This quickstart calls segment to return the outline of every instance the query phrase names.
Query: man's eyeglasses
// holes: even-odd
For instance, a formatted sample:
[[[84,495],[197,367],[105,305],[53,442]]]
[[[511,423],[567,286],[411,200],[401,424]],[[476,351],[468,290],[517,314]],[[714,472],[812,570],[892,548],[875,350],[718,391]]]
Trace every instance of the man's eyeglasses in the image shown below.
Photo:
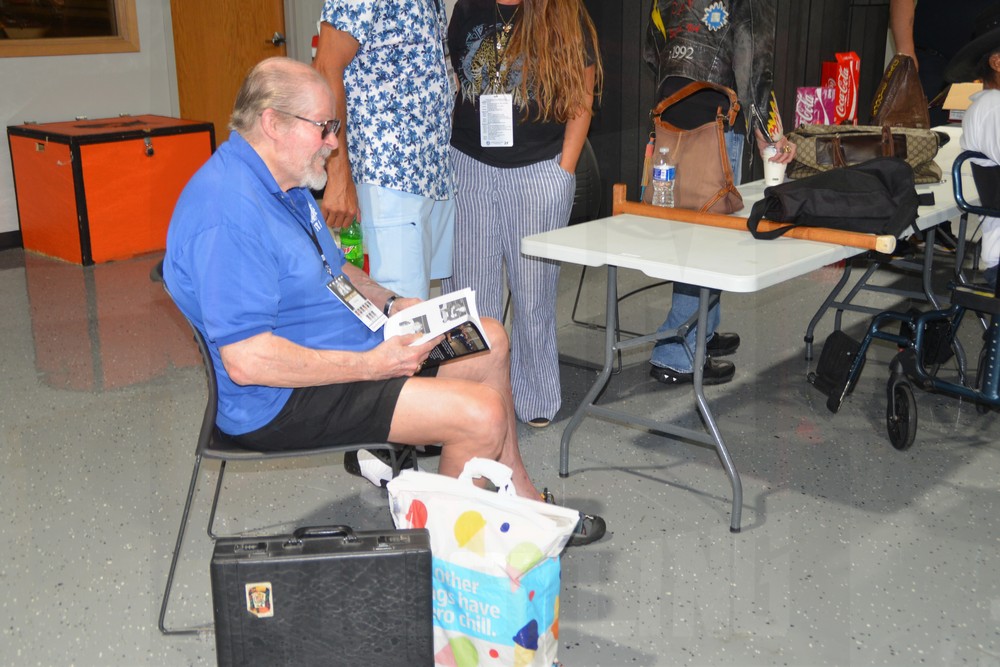
[[[318,121],[310,119],[275,108],[275,111],[312,124],[321,128],[321,139],[325,140],[330,134],[336,135],[341,125],[341,119],[332,119],[324,121]]]

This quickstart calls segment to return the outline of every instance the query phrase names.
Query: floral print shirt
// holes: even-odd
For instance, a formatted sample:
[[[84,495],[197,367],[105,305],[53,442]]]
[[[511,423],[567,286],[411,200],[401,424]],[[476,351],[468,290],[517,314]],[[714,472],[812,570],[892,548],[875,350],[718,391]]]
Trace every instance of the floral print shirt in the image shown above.
[[[347,123],[348,153],[355,182],[373,184],[438,200],[451,198],[454,192],[453,177],[448,150],[454,99],[446,66],[445,38],[447,22],[443,0],[326,0],[320,19],[336,29],[351,35],[360,43],[357,54],[345,71],[344,80],[347,99]]]

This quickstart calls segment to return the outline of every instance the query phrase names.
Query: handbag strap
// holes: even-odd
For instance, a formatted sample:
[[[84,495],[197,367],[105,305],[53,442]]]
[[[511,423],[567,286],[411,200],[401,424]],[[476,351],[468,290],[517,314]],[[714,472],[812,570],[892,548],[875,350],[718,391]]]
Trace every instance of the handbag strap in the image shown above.
[[[885,123],[882,127],[882,157],[895,157],[895,144],[893,135],[889,125]]]
[[[740,108],[738,100],[734,91],[724,86],[705,81],[693,81],[662,100],[651,112],[651,116],[658,117],[669,107],[698,92],[705,90],[713,90],[726,96],[729,101],[729,109],[724,115],[729,126],[733,125]]]
[[[759,222],[771,211],[777,212],[780,207],[775,197],[766,194],[763,198],[754,203],[747,218],[747,227],[753,238],[763,240],[770,240],[778,238],[793,228],[800,225],[792,223],[784,227],[776,228],[769,231],[762,231],[758,230]]]

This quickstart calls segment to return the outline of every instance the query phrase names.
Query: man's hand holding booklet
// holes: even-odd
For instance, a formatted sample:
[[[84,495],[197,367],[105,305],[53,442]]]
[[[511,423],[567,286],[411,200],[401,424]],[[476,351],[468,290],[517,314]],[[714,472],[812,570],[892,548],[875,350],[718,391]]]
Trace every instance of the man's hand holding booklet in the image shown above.
[[[361,294],[344,274],[340,274],[330,281],[328,288],[353,313],[374,332],[382,326],[385,339],[404,334],[423,334],[411,345],[419,345],[443,335],[445,339],[432,349],[423,366],[436,366],[449,360],[490,349],[490,343],[483,330],[476,305],[474,291],[467,288],[421,302],[399,311],[387,319],[377,306]]]
[[[474,290],[466,288],[413,305],[389,317],[384,326],[384,335],[386,339],[394,336],[408,334],[423,334],[413,345],[418,345],[442,335],[445,339],[431,351],[424,365],[435,366],[455,358],[489,350],[490,343],[483,330],[476,306]]]

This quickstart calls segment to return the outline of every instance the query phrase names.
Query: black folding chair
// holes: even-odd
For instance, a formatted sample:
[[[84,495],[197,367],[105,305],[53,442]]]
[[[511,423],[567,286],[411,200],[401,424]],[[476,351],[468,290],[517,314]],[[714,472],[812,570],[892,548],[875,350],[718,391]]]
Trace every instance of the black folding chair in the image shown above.
[[[159,616],[159,629],[164,635],[183,634],[196,634],[209,626],[178,629],[167,628],[165,623],[169,600],[203,460],[214,459],[220,462],[219,472],[210,512],[207,533],[213,541],[221,537],[214,532],[214,522],[228,461],[254,462],[366,450],[384,450],[388,452],[394,477],[405,466],[417,467],[414,448],[388,443],[370,443],[327,446],[316,448],[262,452],[244,448],[221,432],[216,425],[218,398],[217,376],[204,335],[188,320],[201,356],[205,372],[208,396],[195,451],[194,464],[170,565]],[[162,263],[155,266],[150,277],[162,282]]]

